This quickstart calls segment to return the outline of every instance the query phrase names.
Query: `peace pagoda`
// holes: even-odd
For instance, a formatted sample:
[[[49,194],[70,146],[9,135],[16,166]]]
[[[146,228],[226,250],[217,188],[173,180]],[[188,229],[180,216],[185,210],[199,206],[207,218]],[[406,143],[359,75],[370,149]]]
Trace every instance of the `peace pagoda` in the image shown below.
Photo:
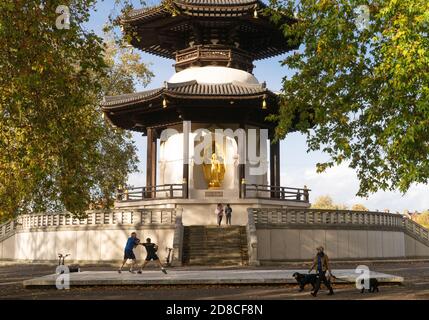
[[[214,210],[217,203],[231,204],[234,212],[234,224],[247,224],[246,208],[263,206],[286,207],[309,207],[308,189],[280,187],[280,165],[279,142],[272,142],[276,123],[265,120],[267,116],[278,111],[279,98],[252,74],[254,68],[253,61],[272,57],[296,49],[296,39],[285,37],[264,12],[266,6],[262,1],[248,0],[172,0],[148,9],[134,10],[122,19],[123,31],[130,39],[133,46],[148,53],[175,60],[175,72],[162,88],[124,95],[105,97],[102,108],[105,115],[112,125],[125,129],[140,132],[147,137],[146,187],[120,188],[116,207],[150,207],[183,208],[183,221],[185,225],[215,224]],[[211,135],[211,143],[198,147],[207,135]],[[284,16],[285,21],[293,23],[293,19]],[[252,148],[257,150],[254,155],[249,155]]]
[[[277,264],[286,261],[311,261],[316,247],[322,245],[331,259],[390,259],[429,256],[429,231],[411,220],[396,214],[364,211],[310,209],[308,188],[280,187],[280,156],[279,143],[273,140],[276,124],[267,120],[267,116],[278,112],[280,99],[252,74],[254,61],[280,55],[298,47],[300,41],[279,31],[266,12],[266,5],[258,0],[165,0],[158,6],[132,11],[122,18],[123,31],[133,46],[148,53],[175,60],[175,72],[161,88],[125,95],[105,97],[102,107],[105,118],[114,126],[141,133],[147,137],[147,155],[146,182],[142,181],[140,186],[119,186],[114,208],[107,210],[88,210],[87,217],[80,219],[63,212],[27,214],[0,225],[0,260],[56,261],[58,252],[70,254],[71,260],[84,262],[117,261],[123,257],[123,246],[132,231],[142,239],[149,237],[159,245],[158,256],[168,265],[244,265]],[[217,225],[217,203],[232,205],[232,223]],[[296,23],[292,17],[283,16],[281,23]],[[137,259],[141,259],[142,251],[136,250]]]

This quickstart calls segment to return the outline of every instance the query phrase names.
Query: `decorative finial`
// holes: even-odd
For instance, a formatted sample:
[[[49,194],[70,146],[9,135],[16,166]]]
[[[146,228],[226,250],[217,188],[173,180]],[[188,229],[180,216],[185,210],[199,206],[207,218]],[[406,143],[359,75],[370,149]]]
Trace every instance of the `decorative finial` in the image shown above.
[[[167,100],[164,98],[162,102],[163,109],[164,108],[168,107],[167,106]]]

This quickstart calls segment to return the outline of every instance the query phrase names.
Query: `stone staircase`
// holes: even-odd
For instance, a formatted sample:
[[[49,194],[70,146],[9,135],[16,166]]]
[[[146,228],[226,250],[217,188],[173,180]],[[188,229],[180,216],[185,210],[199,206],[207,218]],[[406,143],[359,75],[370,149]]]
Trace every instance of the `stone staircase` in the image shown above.
[[[184,226],[183,251],[183,265],[226,266],[238,265],[242,266],[248,264],[248,254],[246,228],[245,226],[231,226],[227,227],[207,226]]]

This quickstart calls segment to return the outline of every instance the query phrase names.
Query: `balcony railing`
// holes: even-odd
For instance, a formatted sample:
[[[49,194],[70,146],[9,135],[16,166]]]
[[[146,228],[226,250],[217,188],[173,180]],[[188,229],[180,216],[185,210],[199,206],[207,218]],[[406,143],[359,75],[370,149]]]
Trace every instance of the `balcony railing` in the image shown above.
[[[243,183],[241,186],[241,198],[250,198],[267,199],[274,200],[291,201],[295,201],[309,203],[309,193],[310,189],[304,188],[298,188],[275,186],[268,185],[248,184]]]
[[[143,200],[166,199],[175,199],[186,198],[187,194],[186,192],[187,188],[186,184],[167,184],[163,185],[160,185],[144,187],[139,187],[124,189],[118,189],[116,199],[118,201],[136,201]]]

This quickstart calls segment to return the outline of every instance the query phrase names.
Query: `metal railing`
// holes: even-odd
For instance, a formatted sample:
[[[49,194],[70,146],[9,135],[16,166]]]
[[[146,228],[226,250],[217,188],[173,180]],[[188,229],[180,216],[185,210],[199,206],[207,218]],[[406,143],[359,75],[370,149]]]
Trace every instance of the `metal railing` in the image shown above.
[[[120,189],[117,191],[116,200],[119,201],[135,201],[142,200],[165,199],[175,199],[186,198],[187,196],[186,190],[187,190],[186,184],[164,184],[166,185],[161,185],[142,187],[137,187],[125,189]]]
[[[297,188],[276,186],[266,185],[250,184],[242,183],[241,188],[241,198],[251,198],[266,199],[288,201],[295,201],[309,203],[309,193],[310,189],[304,188]]]

